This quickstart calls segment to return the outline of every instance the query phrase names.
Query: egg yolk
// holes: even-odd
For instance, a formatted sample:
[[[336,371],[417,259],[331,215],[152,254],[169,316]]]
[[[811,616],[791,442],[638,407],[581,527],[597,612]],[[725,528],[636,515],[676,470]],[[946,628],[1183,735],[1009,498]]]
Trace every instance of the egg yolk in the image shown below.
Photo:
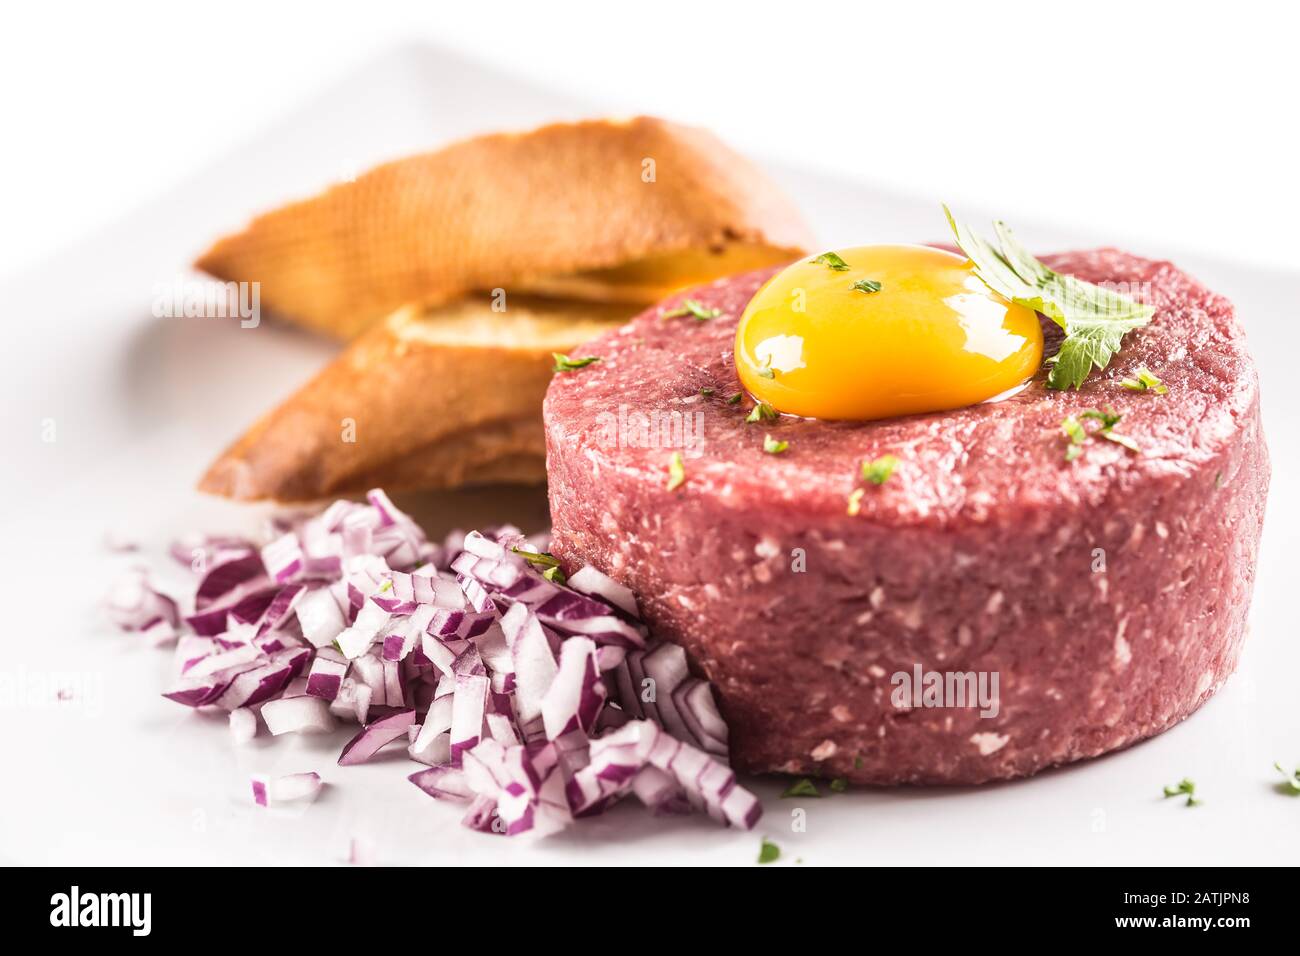
[[[840,250],[828,261],[801,260],[771,278],[752,299],[739,322],[735,345],[736,368],[743,386],[755,397],[783,413],[831,420],[868,420],[963,407],[996,397],[1023,384],[1041,366],[1043,337],[1036,313],[992,293],[974,273],[974,264],[963,256],[923,246],[879,245]]]

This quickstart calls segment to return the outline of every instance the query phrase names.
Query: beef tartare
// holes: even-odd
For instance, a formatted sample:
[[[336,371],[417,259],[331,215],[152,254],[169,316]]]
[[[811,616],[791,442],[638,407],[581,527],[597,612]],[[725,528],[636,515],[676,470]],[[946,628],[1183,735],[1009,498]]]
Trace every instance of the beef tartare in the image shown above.
[[[749,273],[694,290],[575,351],[600,360],[554,378],[544,404],[554,553],[568,565],[592,564],[635,592],[655,633],[686,647],[693,665],[714,684],[731,731],[731,757],[740,770],[822,775],[863,783],[973,783],[1017,776],[1118,749],[1161,732],[1199,708],[1234,670],[1244,635],[1269,477],[1255,372],[1230,303],[1170,265],[1104,249],[1047,257],[1051,269],[1087,280],[1139,286],[1156,311],[1150,324],[1129,334],[1110,365],[1075,391],[1049,390],[1044,369],[1012,396],[947,411],[860,423],[764,416],[738,382],[732,349],[741,312],[773,271]],[[931,706],[917,697],[898,702],[899,674],[997,674],[995,706]],[[1096,430],[1075,452],[1061,425],[1102,408],[1120,419],[1109,442]],[[898,459],[884,483],[873,484],[862,463]],[[1167,394],[1124,386],[1148,369],[1158,376]]]

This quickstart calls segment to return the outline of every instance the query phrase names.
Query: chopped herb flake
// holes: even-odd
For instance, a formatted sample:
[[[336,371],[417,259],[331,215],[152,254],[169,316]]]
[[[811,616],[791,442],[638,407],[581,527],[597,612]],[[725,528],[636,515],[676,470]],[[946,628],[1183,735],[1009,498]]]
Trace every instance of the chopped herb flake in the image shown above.
[[[821,798],[821,794],[812,780],[808,778],[801,778],[790,785],[781,795],[781,799],[796,797],[804,797]]]
[[[700,321],[706,321],[716,318],[721,315],[721,310],[717,308],[706,308],[695,299],[688,298],[680,305],[673,309],[661,313],[661,319],[668,319],[682,317],[689,315],[694,317]]]
[[[1101,432],[1102,437],[1119,445],[1135,453],[1140,454],[1141,450],[1135,439],[1129,436],[1120,434],[1104,428]]]
[[[779,859],[781,850],[777,845],[766,838],[763,838],[761,843],[760,850],[757,861],[760,864],[767,864],[772,863]]]
[[[836,778],[830,781],[829,787],[832,791],[838,793],[846,792],[848,788],[848,782],[843,778]]]
[[[1168,392],[1167,386],[1163,385],[1160,380],[1144,366],[1137,370],[1135,378],[1126,378],[1121,381],[1121,385],[1125,388],[1134,391],[1151,391],[1162,396]]]
[[[813,263],[825,265],[834,271],[848,271],[850,267],[839,255],[833,252],[826,252],[812,260]]]
[[[1194,782],[1187,778],[1185,778],[1175,786],[1165,786],[1163,792],[1165,798],[1176,797],[1182,795],[1186,795],[1186,806],[1190,807],[1200,805],[1201,801],[1194,796],[1196,786]]]
[[[852,283],[852,289],[863,292],[868,294],[878,292],[882,289],[882,285],[879,281],[868,279],[862,279]]]
[[[1100,422],[1103,429],[1109,430],[1121,420],[1122,416],[1110,407],[1103,410],[1093,409],[1086,409],[1080,413],[1080,417],[1084,419],[1094,420]]]
[[[1120,445],[1135,453],[1142,453],[1139,444],[1132,437],[1114,432],[1113,428],[1123,417],[1112,408],[1108,407],[1104,410],[1092,409],[1085,409],[1076,416],[1072,415],[1061,421],[1061,431],[1070,441],[1066,449],[1065,458],[1066,462],[1074,462],[1082,453],[1084,444],[1089,441],[1090,436],[1080,419],[1095,421],[1101,424],[1096,433],[1105,439]]]
[[[565,584],[566,578],[561,568],[557,567],[548,568],[542,572],[542,577],[547,580],[560,585]]]
[[[747,423],[753,423],[776,420],[779,416],[774,407],[766,402],[759,402],[751,411],[744,421]]]
[[[763,450],[766,453],[775,455],[783,453],[788,449],[789,445],[788,441],[773,439],[769,433],[764,436]]]
[[[743,397],[743,393],[737,392],[727,398],[726,403],[730,405],[734,405],[739,404]]]
[[[683,461],[680,452],[674,452],[670,458],[668,467],[669,475],[669,479],[666,487],[668,491],[673,491],[685,482],[686,475]]]
[[[574,371],[600,361],[599,357],[591,356],[573,359],[562,353],[552,353],[555,363],[553,370],[555,373]]]
[[[947,207],[943,207],[960,249],[974,263],[976,276],[995,293],[1050,317],[1067,333],[1057,353],[1048,360],[1051,366],[1047,384],[1051,389],[1079,388],[1093,368],[1104,369],[1120,346],[1125,333],[1149,324],[1155,308],[1108,289],[1051,270],[1025,250],[1003,222],[994,222],[998,245],[993,245],[956,221]]]
[[[1284,783],[1279,785],[1279,789],[1292,796],[1300,795],[1300,769],[1289,771],[1284,768],[1279,762],[1275,762],[1274,766],[1277,771],[1283,775],[1284,779]]]
[[[863,479],[879,487],[888,481],[900,463],[897,457],[887,454],[871,461],[864,461],[861,465],[861,474]]]
[[[512,551],[530,563],[545,568],[559,568],[560,565],[558,559],[548,553],[531,551],[517,547],[511,547]]]
[[[699,394],[704,397],[711,397],[715,392],[714,388],[708,387],[703,387],[699,390]]]

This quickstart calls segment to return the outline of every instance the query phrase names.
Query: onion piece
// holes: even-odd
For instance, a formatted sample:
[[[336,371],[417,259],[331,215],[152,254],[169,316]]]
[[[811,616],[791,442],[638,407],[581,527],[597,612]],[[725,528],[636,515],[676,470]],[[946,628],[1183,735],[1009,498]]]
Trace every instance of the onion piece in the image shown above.
[[[383,747],[395,740],[406,735],[408,727],[415,722],[415,710],[407,709],[373,721],[345,745],[338,760],[339,765],[347,766],[362,763],[368,760]]]
[[[241,707],[231,711],[229,715],[229,728],[233,742],[238,746],[251,741],[257,734],[257,714],[249,708]]]
[[[617,583],[611,578],[589,565],[585,565],[567,579],[567,584],[576,591],[601,599],[622,610],[634,618],[639,617],[636,599],[631,589]]]
[[[333,730],[336,724],[330,712],[328,702],[318,697],[308,696],[297,696],[268,701],[262,707],[260,713],[271,734],[277,736],[287,733],[325,733]]]
[[[317,772],[308,772],[269,778],[258,774],[251,778],[251,787],[254,801],[257,805],[265,807],[275,804],[315,798],[324,786]]]

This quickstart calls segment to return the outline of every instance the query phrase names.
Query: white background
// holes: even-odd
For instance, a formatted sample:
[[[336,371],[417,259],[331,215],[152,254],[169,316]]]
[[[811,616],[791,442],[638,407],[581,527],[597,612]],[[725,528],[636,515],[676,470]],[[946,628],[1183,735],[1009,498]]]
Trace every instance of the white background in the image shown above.
[[[1068,2],[961,3],[657,2],[273,3],[34,4],[10,7],[0,39],[0,211],[0,279],[15,275],[256,136],[314,92],[396,43],[429,40],[622,112],[646,111],[707,125],[748,152],[834,170],[958,203],[971,199],[1008,217],[1056,218],[1100,235],[1123,235],[1138,249],[1165,239],[1224,258],[1288,267],[1300,260],[1297,122],[1299,7],[1291,3]]]
[[[1288,387],[1300,345],[1296,228],[1294,17],[1237,2],[1224,14],[1136,3],[1125,6],[924,7],[919,13],[842,4],[590,6],[582,14],[493,2],[485,15],[449,9],[217,6],[188,13],[120,5],[109,11],[45,10],[0,32],[0,213],[0,294],[9,320],[0,350],[0,434],[13,436],[0,477],[0,579],[6,615],[0,673],[24,683],[0,687],[0,722],[19,786],[0,792],[0,861],[83,863],[339,862],[354,835],[372,840],[380,862],[753,862],[759,835],[718,830],[704,821],[657,822],[631,807],[537,847],[483,838],[457,827],[459,813],[406,785],[402,759],[340,770],[333,763],[342,739],[267,740],[233,749],[220,722],[159,699],[167,657],[107,628],[95,601],[119,570],[105,558],[100,536],[111,529],[159,546],[180,530],[254,521],[248,509],[200,499],[190,487],[215,450],[326,361],[332,346],[270,321],[250,333],[230,324],[160,320],[149,314],[154,282],[175,276],[208,240],[252,211],[375,160],[480,130],[569,114],[577,100],[612,111],[659,113],[711,126],[772,170],[829,244],[933,237],[939,198],[1013,220],[1033,249],[1107,242],[1174,259],[1237,303],[1260,369],[1273,478],[1248,644],[1237,675],[1194,717],[1139,748],[1000,787],[862,790],[817,803],[807,834],[791,835],[778,780],[754,782],[768,809],[762,830],[807,863],[1135,863],[1167,865],[1291,862],[1300,828],[1300,803],[1278,795],[1272,761],[1300,764],[1294,555],[1300,552],[1300,392]],[[320,769],[330,784],[320,802],[298,813],[263,813],[247,797],[248,774]],[[489,493],[454,500],[456,523],[545,522],[545,508]],[[1159,797],[1161,785],[1194,776],[1207,802],[1194,811]],[[419,42],[479,58],[516,79],[410,45]],[[72,678],[74,697],[58,704],[53,688]],[[58,442],[40,438],[44,421],[58,422]]]

